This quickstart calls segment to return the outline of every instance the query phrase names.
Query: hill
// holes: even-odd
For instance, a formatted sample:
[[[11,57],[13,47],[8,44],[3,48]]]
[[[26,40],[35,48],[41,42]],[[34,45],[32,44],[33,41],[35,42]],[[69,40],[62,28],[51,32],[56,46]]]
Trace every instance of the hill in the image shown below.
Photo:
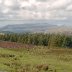
[[[65,21],[53,20],[49,21],[51,20],[47,21],[49,20],[34,20],[36,21],[33,20],[31,21],[5,21],[4,23],[0,22],[3,24],[6,24],[6,26],[0,27],[0,32],[5,33],[20,33],[29,32],[36,33],[34,32],[40,33],[38,32],[49,33],[71,33],[72,31],[72,26],[70,21]]]
[[[46,23],[35,23],[31,24],[29,23],[27,24],[19,24],[9,25],[5,26],[0,29],[2,31],[3,31],[7,32],[5,31],[9,32],[8,31],[16,33],[31,32],[46,32],[46,30],[53,28],[54,28],[58,25],[54,25]]]

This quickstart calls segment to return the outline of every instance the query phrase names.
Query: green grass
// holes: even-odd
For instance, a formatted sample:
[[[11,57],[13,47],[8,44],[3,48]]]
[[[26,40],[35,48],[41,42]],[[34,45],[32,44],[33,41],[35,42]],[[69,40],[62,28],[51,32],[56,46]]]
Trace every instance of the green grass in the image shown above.
[[[12,49],[0,48],[0,71],[5,72],[72,72],[72,50],[70,49],[63,49],[65,48],[61,49],[63,48],[56,49],[58,48],[54,49],[49,49],[46,47],[36,46],[38,47],[34,46],[36,47],[29,49],[21,49],[23,48],[19,49]]]

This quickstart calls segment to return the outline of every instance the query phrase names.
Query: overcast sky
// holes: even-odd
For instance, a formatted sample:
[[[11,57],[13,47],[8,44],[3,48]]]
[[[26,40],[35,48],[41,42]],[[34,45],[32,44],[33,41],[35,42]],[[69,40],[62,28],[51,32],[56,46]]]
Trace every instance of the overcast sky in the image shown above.
[[[54,19],[61,19],[59,20],[70,19],[68,18],[72,19],[72,0],[0,0],[0,19],[51,19],[49,20]]]
[[[39,19],[46,20],[44,19],[51,20],[72,20],[72,0],[0,0],[0,20],[18,20],[16,19],[21,20],[41,20]],[[0,24],[1,26],[1,22]]]

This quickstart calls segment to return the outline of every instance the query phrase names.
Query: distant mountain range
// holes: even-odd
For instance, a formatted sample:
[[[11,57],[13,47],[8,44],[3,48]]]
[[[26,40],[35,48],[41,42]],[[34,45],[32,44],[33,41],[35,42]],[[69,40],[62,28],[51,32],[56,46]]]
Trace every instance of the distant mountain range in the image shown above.
[[[72,31],[72,27],[70,26],[66,26],[63,24],[53,24],[46,22],[48,21],[40,22],[42,21],[38,22],[27,22],[23,24],[24,23],[20,24],[13,24],[4,26],[0,28],[0,32],[5,33],[22,33],[29,32],[36,33],[37,31],[37,33],[41,32],[46,33],[55,33],[62,32],[69,33],[67,32],[71,33]]]
[[[44,24],[40,23],[42,24],[38,23],[34,24],[36,23],[32,24],[28,23],[30,24],[20,24],[16,25],[18,24],[3,26],[5,27],[0,28],[0,31],[4,32],[7,31],[8,33],[8,31],[16,33],[31,32],[44,32],[51,28],[54,28],[58,25],[53,25],[45,23]]]

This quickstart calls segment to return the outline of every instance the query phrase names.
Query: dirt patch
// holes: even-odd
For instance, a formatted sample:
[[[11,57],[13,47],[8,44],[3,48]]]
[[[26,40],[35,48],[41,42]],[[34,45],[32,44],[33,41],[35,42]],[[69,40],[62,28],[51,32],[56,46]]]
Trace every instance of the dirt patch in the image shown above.
[[[32,48],[33,48],[33,45],[29,45],[20,43],[13,42],[1,41],[0,42],[0,47],[3,48],[29,48],[27,49]]]

